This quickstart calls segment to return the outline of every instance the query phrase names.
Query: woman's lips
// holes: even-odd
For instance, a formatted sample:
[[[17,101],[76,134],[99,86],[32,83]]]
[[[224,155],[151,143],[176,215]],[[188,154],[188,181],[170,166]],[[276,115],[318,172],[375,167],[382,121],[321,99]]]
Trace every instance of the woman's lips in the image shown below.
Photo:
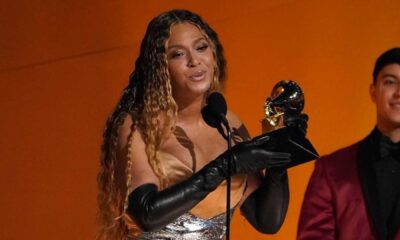
[[[206,75],[206,71],[200,71],[196,72],[188,77],[191,79],[197,81],[203,80],[204,79]]]

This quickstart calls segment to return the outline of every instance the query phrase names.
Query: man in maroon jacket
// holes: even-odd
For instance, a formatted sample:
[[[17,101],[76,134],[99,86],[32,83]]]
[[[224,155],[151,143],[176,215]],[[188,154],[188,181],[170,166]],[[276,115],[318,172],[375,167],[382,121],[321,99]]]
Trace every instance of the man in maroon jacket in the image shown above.
[[[308,186],[303,203],[298,229],[298,240],[315,239],[321,240],[332,239],[347,239],[352,240],[377,239],[384,240],[391,239],[400,240],[400,90],[400,48],[394,48],[385,52],[377,59],[373,73],[373,82],[370,87],[371,98],[376,105],[377,119],[376,126],[368,136],[359,142],[316,160],[316,165]]]

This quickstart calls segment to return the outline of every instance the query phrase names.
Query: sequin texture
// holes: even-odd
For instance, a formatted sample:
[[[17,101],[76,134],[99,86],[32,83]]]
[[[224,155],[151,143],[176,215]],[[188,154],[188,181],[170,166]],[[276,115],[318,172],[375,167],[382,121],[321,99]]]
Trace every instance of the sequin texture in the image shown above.
[[[220,240],[224,239],[226,228],[225,224],[226,220],[226,214],[221,214],[216,216],[209,219],[203,219],[193,215],[189,213],[185,213],[178,218],[173,222],[169,224],[160,230],[151,232],[142,232],[138,237],[130,238],[132,240],[152,240],[156,239],[161,240],[202,240],[206,239],[213,240]]]

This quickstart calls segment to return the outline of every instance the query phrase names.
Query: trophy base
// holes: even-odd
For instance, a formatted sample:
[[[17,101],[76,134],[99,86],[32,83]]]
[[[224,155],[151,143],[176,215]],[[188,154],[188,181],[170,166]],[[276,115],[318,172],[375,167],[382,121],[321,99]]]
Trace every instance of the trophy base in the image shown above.
[[[269,150],[279,152],[286,152],[291,154],[292,161],[285,166],[285,167],[289,168],[318,158],[320,157],[311,142],[306,138],[304,134],[300,132],[295,128],[288,127],[284,127],[261,135],[254,138],[253,140],[260,140],[265,141],[264,146]],[[270,138],[268,140],[264,138]]]

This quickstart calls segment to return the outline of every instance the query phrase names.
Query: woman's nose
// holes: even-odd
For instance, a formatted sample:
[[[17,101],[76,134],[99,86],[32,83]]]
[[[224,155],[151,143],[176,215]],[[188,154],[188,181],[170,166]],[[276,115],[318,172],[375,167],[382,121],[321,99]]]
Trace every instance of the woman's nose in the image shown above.
[[[200,60],[199,60],[198,56],[197,56],[194,54],[190,54],[188,61],[188,66],[190,67],[194,67],[200,64]]]

